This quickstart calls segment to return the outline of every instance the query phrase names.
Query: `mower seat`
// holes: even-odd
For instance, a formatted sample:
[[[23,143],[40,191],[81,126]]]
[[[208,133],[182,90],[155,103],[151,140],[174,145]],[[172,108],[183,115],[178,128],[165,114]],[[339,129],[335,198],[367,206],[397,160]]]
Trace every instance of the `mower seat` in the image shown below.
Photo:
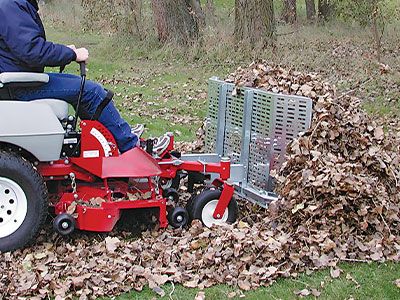
[[[13,72],[6,72],[0,74],[0,88],[11,88],[38,87],[45,84],[49,82],[49,78],[48,74],[42,73]],[[65,120],[68,116],[68,104],[62,100],[52,99],[42,99],[33,101],[31,102],[35,103],[39,103],[48,105],[52,110],[59,120]]]
[[[0,74],[0,88],[5,87],[9,88],[28,87],[35,87],[43,85],[49,82],[49,77],[47,74],[41,73],[14,72],[13,72],[6,72]]]
[[[37,100],[31,101],[32,103],[45,104],[49,106],[60,121],[67,119],[68,115],[68,103],[62,100],[52,99],[41,99]]]

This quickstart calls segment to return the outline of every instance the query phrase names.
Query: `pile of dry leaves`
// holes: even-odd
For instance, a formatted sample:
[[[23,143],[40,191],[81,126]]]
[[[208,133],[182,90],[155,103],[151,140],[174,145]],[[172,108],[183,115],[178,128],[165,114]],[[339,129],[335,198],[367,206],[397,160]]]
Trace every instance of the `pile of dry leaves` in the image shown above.
[[[336,97],[333,86],[324,82],[317,74],[305,74],[267,65],[262,62],[238,70],[227,79],[239,86],[252,86],[272,91],[308,96],[314,100],[314,114],[312,128],[289,146],[287,162],[276,176],[278,189],[282,199],[271,205],[269,210],[260,216],[260,211],[254,210],[254,214],[246,213],[237,224],[209,229],[203,227],[196,220],[188,230],[159,230],[147,231],[137,240],[127,239],[123,233],[106,236],[78,234],[65,241],[55,235],[50,236],[50,230],[44,231],[35,245],[27,249],[1,255],[0,298],[33,297],[40,299],[52,296],[57,298],[74,297],[85,299],[103,295],[116,295],[132,289],[140,290],[147,284],[160,295],[164,293],[161,287],[166,282],[180,283],[187,287],[206,287],[220,283],[235,285],[244,290],[269,284],[279,276],[294,276],[300,272],[330,266],[332,276],[339,276],[340,272],[335,266],[340,260],[363,261],[399,260],[400,250],[399,187],[400,173],[399,152],[399,137],[385,132],[359,108],[360,100],[348,96]],[[320,291],[313,291],[313,295],[319,295]]]
[[[307,265],[320,265],[314,258],[370,260],[391,259],[398,260],[400,256],[400,155],[400,136],[392,131],[385,133],[383,127],[376,124],[360,107],[361,100],[347,95],[336,97],[334,88],[329,83],[323,82],[317,74],[305,74],[268,65],[261,62],[252,64],[248,69],[240,69],[228,78],[238,86],[252,86],[275,92],[280,92],[310,97],[314,103],[313,121],[310,130],[288,147],[288,158],[277,176],[277,191],[282,199],[270,206],[270,218],[276,217],[276,224],[286,226],[288,233],[297,240],[298,255],[301,260],[304,251],[313,252],[316,257],[303,261]]]

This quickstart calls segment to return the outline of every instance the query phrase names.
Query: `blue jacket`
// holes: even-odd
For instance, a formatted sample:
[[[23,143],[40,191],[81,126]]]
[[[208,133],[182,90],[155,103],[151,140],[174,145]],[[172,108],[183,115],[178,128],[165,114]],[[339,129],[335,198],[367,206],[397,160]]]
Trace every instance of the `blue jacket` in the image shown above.
[[[39,15],[36,0],[0,0],[0,72],[43,72],[45,66],[60,66],[69,64],[77,58],[74,51],[63,45],[56,44],[46,41],[45,31]]]

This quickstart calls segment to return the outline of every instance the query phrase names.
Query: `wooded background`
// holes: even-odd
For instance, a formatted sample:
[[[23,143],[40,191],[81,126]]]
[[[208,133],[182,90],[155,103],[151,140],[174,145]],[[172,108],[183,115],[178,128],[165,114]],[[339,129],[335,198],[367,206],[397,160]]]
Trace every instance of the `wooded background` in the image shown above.
[[[393,0],[270,0],[231,0],[235,2],[228,17],[232,19],[232,32],[229,27],[224,29],[233,35],[234,46],[236,50],[244,47],[253,49],[258,48],[275,47],[277,39],[292,32],[277,32],[278,24],[287,24],[293,27],[293,33],[305,22],[321,26],[332,20],[336,20],[359,25],[370,31],[373,40],[376,60],[381,61],[382,39],[386,26],[399,16],[398,5],[393,4]],[[80,0],[82,18],[79,23],[86,30],[97,30],[122,33],[135,36],[142,41],[155,32],[160,43],[165,44],[170,43],[182,46],[194,46],[201,44],[206,34],[205,28],[218,28],[218,17],[215,13],[215,4],[213,0]],[[56,6],[65,0],[42,0],[47,5]],[[305,7],[305,18],[299,19],[299,6]],[[76,17],[77,12],[75,11],[72,18]]]

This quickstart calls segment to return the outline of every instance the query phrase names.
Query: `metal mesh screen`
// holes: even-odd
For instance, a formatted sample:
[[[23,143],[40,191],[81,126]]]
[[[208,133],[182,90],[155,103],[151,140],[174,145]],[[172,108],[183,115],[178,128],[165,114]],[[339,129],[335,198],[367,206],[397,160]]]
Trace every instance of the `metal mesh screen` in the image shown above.
[[[260,91],[255,91],[253,94],[252,113],[251,122],[251,135],[249,156],[248,163],[248,183],[253,187],[257,187],[268,191],[270,165],[273,159],[272,154],[272,149],[274,141],[271,137],[271,133],[273,124],[272,113],[274,109],[274,100],[272,96]]]
[[[232,93],[234,88],[233,84],[227,87],[226,100],[225,125],[225,132],[223,148],[223,155],[231,158],[232,162],[236,163],[240,162],[242,143],[243,120],[244,116],[244,98],[241,90],[237,90],[237,95],[233,96]]]
[[[232,95],[235,86],[214,78],[209,81],[209,111],[206,132],[206,147],[208,151],[216,152],[221,155],[230,157],[233,162],[244,164],[246,175],[247,185],[258,190],[271,191],[270,173],[271,169],[278,169],[285,160],[286,145],[301,133],[310,128],[312,111],[312,99],[296,96],[290,96],[271,93],[259,89],[243,88],[238,89],[236,95]]]

